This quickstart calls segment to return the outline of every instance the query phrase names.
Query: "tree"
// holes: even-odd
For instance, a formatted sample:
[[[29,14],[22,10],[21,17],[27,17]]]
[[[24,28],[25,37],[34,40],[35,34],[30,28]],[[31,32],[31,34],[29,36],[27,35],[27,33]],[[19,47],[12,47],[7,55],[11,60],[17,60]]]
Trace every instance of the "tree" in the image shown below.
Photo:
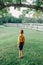
[[[41,4],[39,4],[39,0],[35,2],[39,5],[33,5],[22,4],[22,1],[25,2],[23,1],[27,1],[25,0],[0,0],[2,4],[0,4],[0,9],[4,9],[3,8],[12,6],[19,7],[28,7],[29,8],[41,10],[42,9],[43,11],[43,7],[39,6]]]
[[[34,13],[33,17],[37,18],[41,18],[42,20],[41,16],[42,18],[43,11],[38,10],[38,7],[41,7],[39,6],[43,7],[43,0],[33,0],[33,2],[37,7],[35,11],[34,9]]]
[[[27,7],[28,9],[27,10],[23,10],[23,12],[22,11],[23,15],[21,15],[21,19],[24,19],[25,14],[34,9],[36,9],[34,10],[35,13],[34,16],[37,16],[37,18],[39,17],[39,13],[40,13],[40,11],[43,11],[43,6],[42,5],[43,5],[43,0],[33,0],[33,4],[29,5],[24,3],[26,3],[26,0],[0,0],[0,15],[5,16],[8,13],[8,8],[7,7],[14,6],[15,8],[20,8],[20,7]],[[35,3],[35,6],[34,3]],[[30,10],[30,9],[32,9]],[[39,11],[39,10],[41,10]],[[36,15],[37,14],[37,15]]]

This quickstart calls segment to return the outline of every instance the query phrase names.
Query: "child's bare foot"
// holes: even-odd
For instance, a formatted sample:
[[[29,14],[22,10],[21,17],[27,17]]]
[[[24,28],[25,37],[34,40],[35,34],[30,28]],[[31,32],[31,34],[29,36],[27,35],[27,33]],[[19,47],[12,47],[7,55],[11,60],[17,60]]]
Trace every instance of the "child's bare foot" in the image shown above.
[[[24,58],[23,57],[23,56],[19,56],[18,59]]]
[[[23,58],[23,56],[20,57]]]
[[[20,57],[19,55],[18,59],[22,58]]]

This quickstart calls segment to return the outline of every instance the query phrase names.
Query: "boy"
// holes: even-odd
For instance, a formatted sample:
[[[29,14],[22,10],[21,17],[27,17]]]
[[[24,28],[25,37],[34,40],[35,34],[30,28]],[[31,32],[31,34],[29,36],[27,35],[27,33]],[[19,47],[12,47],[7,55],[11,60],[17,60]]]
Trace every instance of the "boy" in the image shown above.
[[[19,58],[22,58],[23,56],[23,47],[25,42],[25,38],[23,34],[24,33],[23,30],[20,30],[19,33],[18,40],[19,52]]]

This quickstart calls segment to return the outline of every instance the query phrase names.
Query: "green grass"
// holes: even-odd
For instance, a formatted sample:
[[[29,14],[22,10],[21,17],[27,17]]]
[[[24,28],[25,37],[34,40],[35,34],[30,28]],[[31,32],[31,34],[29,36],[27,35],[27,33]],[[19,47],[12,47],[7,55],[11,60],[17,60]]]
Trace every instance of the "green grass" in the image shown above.
[[[18,33],[20,28],[12,27],[2,27],[4,28],[0,28],[0,65],[43,65],[43,32],[34,30],[26,29],[24,29],[24,33],[26,40],[24,47],[24,58],[22,59],[17,59],[18,55],[17,41],[17,36],[18,38],[19,33]]]

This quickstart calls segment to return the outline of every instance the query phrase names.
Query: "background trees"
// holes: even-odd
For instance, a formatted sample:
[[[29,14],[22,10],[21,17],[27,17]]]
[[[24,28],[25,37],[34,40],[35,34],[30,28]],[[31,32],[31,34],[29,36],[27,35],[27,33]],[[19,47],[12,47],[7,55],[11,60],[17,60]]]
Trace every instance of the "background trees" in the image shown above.
[[[10,6],[13,6],[15,10],[17,7],[19,11],[21,9],[21,7],[27,7],[27,9],[22,11],[22,15],[20,15],[19,19],[21,23],[21,21],[23,22],[24,21],[26,22],[25,20],[27,19],[25,19],[25,15],[28,14],[30,11],[33,11],[35,13],[33,14],[33,18],[32,19],[30,18],[31,20],[35,18],[37,18],[35,20],[37,20],[39,22],[39,20],[41,20],[41,22],[43,22],[43,16],[42,15],[43,15],[43,0],[32,0],[32,4],[29,4],[27,0],[0,0],[0,21],[5,21],[6,20],[8,21],[8,20],[11,22],[11,21],[13,21],[14,19],[18,19],[13,17],[12,18],[10,17],[9,19],[8,16],[9,16],[9,8]],[[2,17],[2,20],[1,20],[1,17]],[[29,22],[29,20],[27,20]],[[31,23],[32,21],[30,21]],[[6,16],[6,15],[8,15]],[[18,22],[16,21],[16,22]],[[11,19],[10,18],[11,18]],[[8,20],[7,19],[8,19]],[[9,20],[10,19],[10,20]]]

